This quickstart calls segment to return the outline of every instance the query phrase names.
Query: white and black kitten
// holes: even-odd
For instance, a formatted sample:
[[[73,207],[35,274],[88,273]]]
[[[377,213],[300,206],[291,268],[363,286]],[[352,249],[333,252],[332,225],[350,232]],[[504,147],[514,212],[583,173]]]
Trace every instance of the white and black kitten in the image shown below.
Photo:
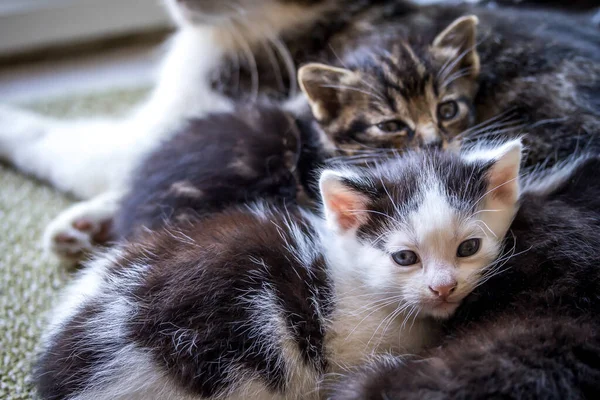
[[[600,231],[600,157],[596,155],[556,168],[543,179],[535,179],[526,184],[521,196],[520,207],[511,227],[503,260],[462,303],[456,314],[447,322],[448,333],[441,346],[411,358],[384,357],[358,371],[339,385],[333,398],[337,400],[380,399],[404,399],[409,400],[432,399],[596,399],[600,390]]]
[[[521,143],[516,140],[490,149],[479,149],[460,155],[438,152],[413,153],[369,168],[324,170],[319,181],[324,207],[323,217],[299,209],[257,204],[244,208],[232,208],[202,219],[188,228],[157,230],[131,244],[124,244],[89,265],[67,290],[62,304],[56,309],[35,376],[42,399],[142,399],[248,398],[267,399],[320,398],[327,376],[334,376],[380,353],[411,354],[436,341],[440,321],[449,318],[499,255],[503,238],[518,208]]]

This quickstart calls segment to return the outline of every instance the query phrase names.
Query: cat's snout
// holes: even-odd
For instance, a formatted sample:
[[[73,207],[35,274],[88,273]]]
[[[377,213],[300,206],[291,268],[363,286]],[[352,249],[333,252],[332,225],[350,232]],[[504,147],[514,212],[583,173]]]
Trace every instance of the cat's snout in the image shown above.
[[[429,290],[436,296],[444,300],[445,300],[455,291],[457,286],[457,282],[453,280],[453,282],[447,284],[443,284],[431,286],[429,286]]]

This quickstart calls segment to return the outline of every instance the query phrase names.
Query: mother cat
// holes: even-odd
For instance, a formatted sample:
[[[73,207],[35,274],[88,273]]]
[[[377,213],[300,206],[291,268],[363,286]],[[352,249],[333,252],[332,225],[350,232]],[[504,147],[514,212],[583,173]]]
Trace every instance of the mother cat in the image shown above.
[[[395,38],[414,34],[430,44],[432,35],[463,14],[475,14],[480,18],[479,53],[481,64],[478,93],[475,100],[478,123],[495,117],[496,128],[506,128],[505,122],[518,121],[529,134],[529,162],[536,163],[555,155],[562,158],[580,146],[596,146],[599,116],[600,39],[589,15],[571,16],[480,7],[471,5],[418,7],[399,0],[364,1],[318,0],[224,0],[219,2],[198,0],[168,0],[167,5],[180,28],[164,61],[158,85],[146,103],[124,121],[95,120],[64,123],[0,107],[0,156],[26,172],[49,181],[59,188],[87,200],[66,211],[52,223],[46,236],[51,247],[61,234],[91,238],[104,233],[106,221],[112,216],[128,186],[131,173],[140,159],[176,131],[187,118],[203,116],[211,112],[233,110],[233,99],[252,99],[259,95],[281,100],[290,99],[289,108],[304,111],[304,99],[296,97],[295,68],[309,60],[335,64],[360,46],[376,46]]]

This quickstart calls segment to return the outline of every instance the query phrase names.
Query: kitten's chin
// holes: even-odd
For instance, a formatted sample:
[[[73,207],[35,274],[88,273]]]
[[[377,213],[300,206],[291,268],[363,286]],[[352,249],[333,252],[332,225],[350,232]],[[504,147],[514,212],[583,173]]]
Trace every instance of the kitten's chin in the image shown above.
[[[453,315],[460,304],[460,302],[432,302],[422,305],[422,306],[420,315],[424,316],[432,317],[436,319],[445,320],[449,318]]]

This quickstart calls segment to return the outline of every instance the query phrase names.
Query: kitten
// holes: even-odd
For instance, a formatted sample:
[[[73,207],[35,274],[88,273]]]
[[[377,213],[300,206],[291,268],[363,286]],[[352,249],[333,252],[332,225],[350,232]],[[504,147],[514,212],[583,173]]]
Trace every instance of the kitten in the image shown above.
[[[510,229],[501,264],[484,277],[481,284],[463,302],[456,314],[448,323],[448,333],[442,346],[410,359],[382,359],[358,372],[340,385],[335,399],[472,399],[495,398],[518,399],[593,399],[600,391],[600,296],[600,257],[597,250],[600,246],[600,186],[597,176],[600,169],[600,157],[590,156],[556,168],[543,179],[530,179],[521,195],[520,208]]]
[[[333,154],[369,157],[382,149],[401,149],[426,146],[459,147],[462,143],[488,139],[522,136],[529,150],[524,163],[528,166],[544,163],[549,166],[585,146],[590,152],[600,148],[596,133],[600,128],[600,114],[597,107],[600,82],[600,43],[597,39],[597,30],[582,22],[545,12],[494,10],[466,7],[449,8],[436,6],[398,17],[391,26],[384,23],[373,32],[365,32],[353,44],[368,51],[352,50],[329,66],[311,63],[299,69],[299,80],[317,123],[314,128],[323,135],[324,146]],[[470,16],[455,18],[466,12],[475,12]]]
[[[299,82],[322,133],[325,149],[336,155],[356,155],[375,152],[381,149],[406,149],[418,147],[430,147],[447,148],[454,138],[472,125],[475,119],[473,102],[478,89],[479,57],[475,48],[477,16],[460,17],[444,29],[430,42],[424,42],[415,35],[404,38],[396,33],[390,38],[383,35],[377,44],[369,43],[369,49],[357,50],[343,68],[314,63],[303,66],[299,71]]]
[[[372,169],[348,168],[324,171],[319,180],[325,215],[320,217],[296,207],[286,208],[259,203],[243,208],[231,208],[208,217],[187,228],[158,230],[133,243],[124,244],[86,267],[65,294],[64,303],[56,310],[37,369],[37,384],[42,399],[257,398],[268,399],[319,398],[320,386],[329,374],[335,375],[375,354],[390,352],[397,354],[412,353],[435,341],[439,321],[450,317],[498,255],[503,238],[518,207],[521,143],[517,141],[460,155],[437,152],[410,154],[380,164]]]

